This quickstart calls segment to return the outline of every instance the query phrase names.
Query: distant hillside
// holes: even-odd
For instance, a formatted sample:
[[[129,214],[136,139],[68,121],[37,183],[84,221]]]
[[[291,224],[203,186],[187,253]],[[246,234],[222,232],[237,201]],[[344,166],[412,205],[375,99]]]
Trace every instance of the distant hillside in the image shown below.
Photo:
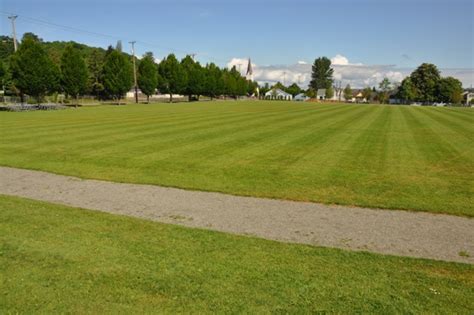
[[[44,41],[36,35],[32,33],[25,33],[24,37],[25,36],[31,36],[37,38],[42,44],[54,62],[59,65],[61,56],[65,48],[69,44],[75,45],[75,48],[79,49],[83,55],[87,61],[92,54],[101,59],[106,55],[106,49],[96,47],[92,47],[87,45],[78,43],[73,41],[56,41],[50,42]],[[2,35],[0,38],[0,60],[7,64],[9,56],[13,54],[14,51],[13,40],[11,37]],[[125,54],[131,57],[129,54],[123,53]]]

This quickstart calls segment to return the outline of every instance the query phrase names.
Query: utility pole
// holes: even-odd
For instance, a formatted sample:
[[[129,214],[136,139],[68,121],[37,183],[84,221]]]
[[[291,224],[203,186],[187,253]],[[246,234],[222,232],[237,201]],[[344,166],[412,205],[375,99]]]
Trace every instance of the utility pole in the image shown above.
[[[283,72],[283,86],[285,86],[286,82],[286,72],[287,71]]]
[[[17,49],[17,41],[16,36],[15,23],[15,19],[19,16],[17,15],[11,15],[13,16],[8,16],[12,23],[12,30],[14,46],[14,50],[16,53]]]
[[[136,41],[130,41],[132,42],[128,42],[132,45],[133,65],[134,77],[135,97],[135,100],[138,105],[138,91],[137,78],[136,67],[136,63],[135,58],[136,60],[135,54],[134,43],[135,45]]]

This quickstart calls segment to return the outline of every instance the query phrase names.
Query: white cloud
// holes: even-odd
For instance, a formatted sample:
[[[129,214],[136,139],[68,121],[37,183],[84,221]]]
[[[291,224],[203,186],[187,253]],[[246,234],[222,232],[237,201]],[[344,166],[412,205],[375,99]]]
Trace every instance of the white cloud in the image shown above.
[[[344,56],[340,54],[335,54],[337,55],[332,58],[331,59],[331,64],[334,65],[346,66],[347,65],[357,65],[361,66],[364,64],[360,63],[350,63],[347,57]]]
[[[305,61],[299,61],[296,63],[301,64],[303,65],[308,63]]]
[[[331,63],[334,65],[349,65],[349,60],[345,57],[339,54],[338,54],[332,58],[331,59]]]
[[[394,65],[366,65],[359,63],[351,63],[347,58],[339,54],[331,58],[334,71],[334,79],[341,82],[344,85],[349,84],[355,88],[362,88],[368,86],[376,86],[386,77],[393,83],[401,82],[403,78],[410,74],[414,69],[410,68],[398,68]],[[260,66],[252,63],[254,73],[254,77],[259,83],[263,83],[267,82],[272,84],[278,81],[283,82],[287,85],[296,83],[305,88],[307,87],[311,78],[311,65],[303,62],[298,62],[291,65],[282,65]],[[474,83],[474,69],[440,69],[443,76],[452,76],[462,81],[464,87],[468,87]],[[227,64],[228,68],[241,63],[241,72],[244,74],[246,70],[248,59],[244,58],[234,58]]]

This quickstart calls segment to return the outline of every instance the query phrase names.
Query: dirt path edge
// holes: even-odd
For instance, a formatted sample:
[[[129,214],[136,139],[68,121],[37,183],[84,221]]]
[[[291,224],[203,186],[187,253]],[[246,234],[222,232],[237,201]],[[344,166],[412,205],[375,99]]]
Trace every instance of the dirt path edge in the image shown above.
[[[103,181],[82,179],[44,172],[4,167],[0,167],[0,194],[15,196],[112,213],[143,218],[161,222],[208,229],[244,235],[251,235],[272,240],[379,253],[469,263],[474,265],[474,219],[449,215],[397,210],[385,210],[340,206],[331,206],[314,203],[277,200],[235,196],[218,193],[193,191],[149,185],[115,183]]]

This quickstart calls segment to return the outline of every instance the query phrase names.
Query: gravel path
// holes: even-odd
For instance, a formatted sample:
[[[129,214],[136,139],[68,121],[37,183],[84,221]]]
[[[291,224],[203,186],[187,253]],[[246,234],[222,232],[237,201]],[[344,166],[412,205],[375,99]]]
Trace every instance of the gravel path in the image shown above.
[[[445,215],[417,212],[382,210],[340,206],[331,206],[319,204],[233,196],[217,193],[192,191],[148,185],[114,183],[94,180],[88,180],[36,171],[0,167],[0,194],[10,195],[119,214],[144,218],[157,221],[247,235],[251,235],[274,240],[381,253],[470,263],[474,264],[474,219]],[[471,257],[466,257],[462,252],[466,253]]]

